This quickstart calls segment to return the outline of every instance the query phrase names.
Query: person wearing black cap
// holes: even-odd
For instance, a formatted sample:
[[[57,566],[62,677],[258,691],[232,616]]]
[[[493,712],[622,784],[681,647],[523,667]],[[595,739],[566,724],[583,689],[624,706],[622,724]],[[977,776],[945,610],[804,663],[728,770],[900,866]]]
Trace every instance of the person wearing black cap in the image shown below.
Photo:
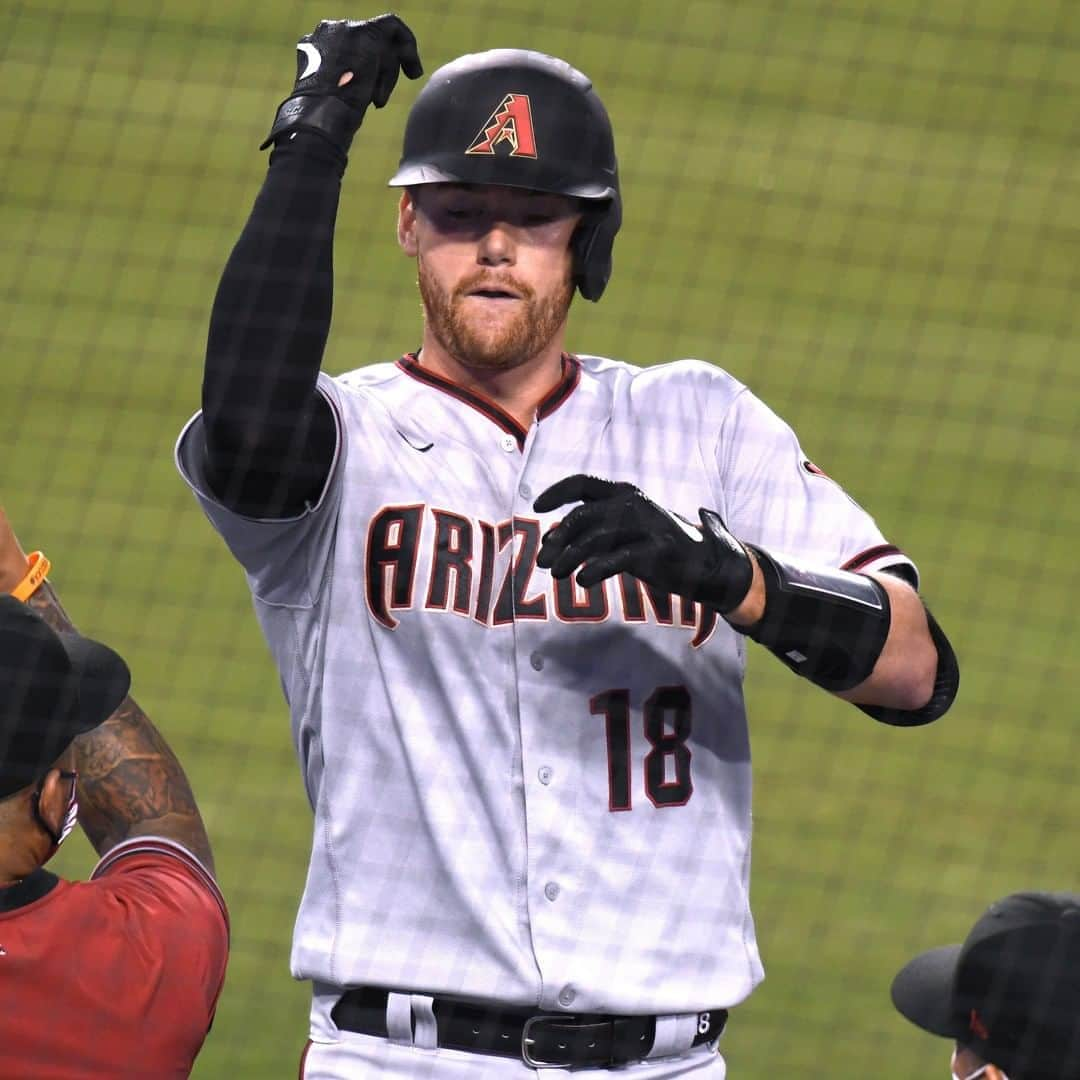
[[[992,904],[978,920],[963,943],[934,948],[915,957],[897,974],[892,985],[892,1001],[900,1013],[924,1030],[955,1041],[950,1075],[960,1080],[1080,1080],[1080,893],[1023,892],[1010,895]]]
[[[49,563],[39,551],[27,559],[0,509],[0,1076],[24,1078],[187,1077],[207,1034],[224,977],[228,948],[228,912],[214,879],[210,845],[185,773],[160,734],[129,696],[130,674],[125,661],[108,646],[75,633],[45,577]],[[78,820],[101,858],[89,882],[67,882],[44,868]]]

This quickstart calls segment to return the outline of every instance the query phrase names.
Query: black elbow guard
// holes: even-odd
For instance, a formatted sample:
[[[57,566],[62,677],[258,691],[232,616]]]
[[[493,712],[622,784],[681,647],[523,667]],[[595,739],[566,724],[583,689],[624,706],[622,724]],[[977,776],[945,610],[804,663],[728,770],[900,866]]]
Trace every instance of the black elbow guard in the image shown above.
[[[766,647],[795,672],[831,692],[849,690],[871,675],[889,633],[891,608],[887,592],[879,583],[865,575],[826,568],[809,568],[782,561],[756,546],[748,545],[758,560],[765,583],[765,612],[760,621],[748,629],[735,628]]]
[[[927,704],[918,710],[900,710],[871,705],[858,705],[860,709],[880,722],[895,726],[912,727],[930,723],[942,716],[953,703],[959,688],[959,669],[957,657],[948,639],[928,609],[926,615],[929,632],[938,654],[938,661],[933,692]]]

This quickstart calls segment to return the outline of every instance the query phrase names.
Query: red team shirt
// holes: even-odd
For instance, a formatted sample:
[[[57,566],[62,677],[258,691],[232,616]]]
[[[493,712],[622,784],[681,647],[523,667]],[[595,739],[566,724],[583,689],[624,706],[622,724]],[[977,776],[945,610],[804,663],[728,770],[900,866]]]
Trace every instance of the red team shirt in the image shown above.
[[[160,838],[136,838],[116,846],[100,862],[87,882],[68,882],[41,868],[19,883],[0,890],[0,1077],[69,1080],[134,1077],[155,1078],[188,1077],[211,1023],[225,974],[229,935],[227,909],[214,879],[184,847]]]

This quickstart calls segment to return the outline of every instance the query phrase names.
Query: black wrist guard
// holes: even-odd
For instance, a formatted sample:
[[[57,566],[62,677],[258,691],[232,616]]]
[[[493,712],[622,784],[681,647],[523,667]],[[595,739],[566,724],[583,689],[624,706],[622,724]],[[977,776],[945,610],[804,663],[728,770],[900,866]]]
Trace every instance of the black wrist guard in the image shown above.
[[[887,591],[869,576],[826,568],[811,569],[784,562],[756,546],[748,545],[756,557],[765,582],[765,612],[759,622],[748,628],[732,627],[768,648],[793,671],[831,692],[849,690],[865,680],[872,672],[889,633],[891,609]]]
[[[285,100],[278,108],[272,128],[259,149],[264,149],[271,145],[280,135],[297,131],[309,131],[323,136],[343,153],[347,153],[362,119],[364,110],[354,109],[340,98],[332,95],[296,95]]]

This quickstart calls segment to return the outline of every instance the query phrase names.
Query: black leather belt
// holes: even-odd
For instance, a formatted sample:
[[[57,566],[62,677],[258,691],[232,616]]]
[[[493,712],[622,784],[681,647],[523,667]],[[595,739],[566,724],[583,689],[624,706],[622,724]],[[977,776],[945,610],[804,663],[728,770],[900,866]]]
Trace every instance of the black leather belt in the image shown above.
[[[613,1066],[639,1061],[652,1050],[656,1029],[655,1016],[620,1016],[601,1014],[547,1015],[524,1008],[490,1008],[453,999],[435,997],[433,1003],[439,1047],[522,1059],[533,1067]],[[386,1017],[388,990],[375,987],[362,987],[347,990],[334,1006],[330,1016],[339,1029],[384,1038],[388,1036]],[[719,1039],[727,1019],[727,1010],[717,1009],[699,1013],[693,1047]]]

